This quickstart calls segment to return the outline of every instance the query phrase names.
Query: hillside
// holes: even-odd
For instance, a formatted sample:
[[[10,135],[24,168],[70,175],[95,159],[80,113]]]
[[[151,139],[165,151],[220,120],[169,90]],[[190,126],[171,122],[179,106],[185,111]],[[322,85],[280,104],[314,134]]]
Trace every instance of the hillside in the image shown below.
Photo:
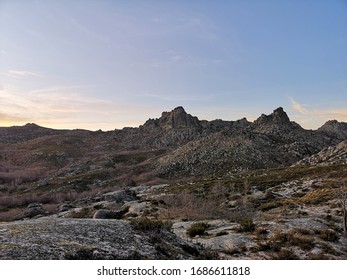
[[[316,130],[307,130],[289,119],[282,107],[278,108],[268,115],[263,114],[252,123],[244,119],[233,121],[216,120],[207,122],[187,113],[182,106],[171,111],[162,113],[161,117],[149,120],[139,127],[111,131],[57,130],[41,127],[35,124],[0,128],[0,219],[9,223],[0,224],[4,246],[0,258],[111,258],[238,258],[265,259],[272,258],[301,258],[306,259],[321,258],[346,259],[346,238],[343,233],[344,210],[341,203],[347,189],[347,123],[328,121]],[[137,246],[132,252],[112,253],[117,251],[117,243],[108,255],[106,245],[90,247],[90,240],[78,235],[67,238],[62,232],[53,238],[67,240],[67,244],[78,243],[70,253],[62,247],[54,247],[46,238],[47,246],[45,250],[52,250],[52,254],[25,255],[26,250],[20,239],[36,249],[38,241],[26,231],[25,227],[48,226],[41,231],[52,235],[54,224],[61,223],[71,232],[80,226],[91,227],[98,219],[91,219],[97,210],[106,210],[105,218],[111,218],[97,234],[109,240],[109,225],[117,218],[132,236],[136,230],[145,235],[141,241],[149,245],[147,253]],[[147,232],[158,231],[164,237],[163,244],[147,238]],[[204,245],[204,249],[182,243],[181,239],[197,242]],[[201,227],[196,236],[190,231],[193,226]],[[14,227],[18,233],[18,239],[10,234]],[[94,252],[102,250],[101,256]]]

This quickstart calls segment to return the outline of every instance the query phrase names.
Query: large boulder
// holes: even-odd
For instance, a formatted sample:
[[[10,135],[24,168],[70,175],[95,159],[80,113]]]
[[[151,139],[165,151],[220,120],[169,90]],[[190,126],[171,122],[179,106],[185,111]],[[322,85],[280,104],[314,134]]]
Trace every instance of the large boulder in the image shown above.
[[[48,214],[46,210],[43,208],[42,203],[32,203],[27,206],[27,207],[23,212],[15,217],[14,220],[28,219],[41,217],[46,215]]]

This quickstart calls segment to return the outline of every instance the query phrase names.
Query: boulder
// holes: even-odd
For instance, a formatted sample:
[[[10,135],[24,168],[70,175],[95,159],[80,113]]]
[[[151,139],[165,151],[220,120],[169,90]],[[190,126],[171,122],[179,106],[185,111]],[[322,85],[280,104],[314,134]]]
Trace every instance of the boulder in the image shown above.
[[[123,216],[125,212],[124,212],[125,210],[116,211],[112,211],[107,209],[100,209],[95,212],[93,216],[93,219],[121,219]]]
[[[18,215],[14,217],[14,220],[31,219],[31,218],[40,217],[47,215],[47,213],[42,206],[42,204],[40,203],[32,203],[27,206],[27,207],[23,212]]]

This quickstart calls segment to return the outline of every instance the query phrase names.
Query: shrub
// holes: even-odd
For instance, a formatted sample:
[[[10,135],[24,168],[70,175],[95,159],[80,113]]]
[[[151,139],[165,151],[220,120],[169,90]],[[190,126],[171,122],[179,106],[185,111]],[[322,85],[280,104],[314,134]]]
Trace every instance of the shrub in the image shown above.
[[[323,243],[320,243],[320,248],[321,246],[322,253],[327,254],[336,255],[337,253],[336,251],[331,245]]]
[[[246,217],[239,221],[240,226],[239,231],[242,232],[253,232],[255,230],[256,226],[253,221],[253,218],[249,217]]]
[[[328,256],[321,252],[322,253],[315,253],[317,254],[312,253],[308,254],[308,259],[311,260],[329,260],[330,258]]]
[[[277,200],[278,201],[272,201],[261,204],[258,208],[258,210],[265,212],[272,209],[277,208],[282,206],[283,204],[282,202]]]
[[[339,236],[338,235],[334,230],[329,229],[325,229],[323,230],[317,230],[316,233],[318,233],[319,237],[323,240],[331,242],[337,242],[339,240]]]
[[[255,233],[258,240],[262,240],[267,238],[267,236],[269,233],[269,232],[266,228],[262,227],[259,228],[258,227]]]
[[[134,228],[136,230],[144,231],[148,231],[160,233],[161,231],[165,229],[170,231],[172,227],[172,223],[170,222],[164,222],[160,220],[153,220],[146,218],[140,218],[132,220],[131,219],[131,224]]]
[[[192,224],[188,230],[187,231],[188,236],[193,237],[197,236],[198,235],[204,235],[207,228],[208,230],[209,226],[207,223],[199,222],[201,223],[196,223]]]
[[[273,247],[278,249],[281,246],[296,246],[302,249],[303,250],[309,250],[313,248],[314,246],[314,239],[310,237],[304,236],[301,235],[296,232],[296,230],[292,230],[288,232],[279,232],[281,231],[276,232],[274,236],[271,238]]]
[[[281,249],[277,254],[275,257],[275,259],[282,260],[298,260],[300,259],[299,256],[296,255],[293,250],[289,249]]]

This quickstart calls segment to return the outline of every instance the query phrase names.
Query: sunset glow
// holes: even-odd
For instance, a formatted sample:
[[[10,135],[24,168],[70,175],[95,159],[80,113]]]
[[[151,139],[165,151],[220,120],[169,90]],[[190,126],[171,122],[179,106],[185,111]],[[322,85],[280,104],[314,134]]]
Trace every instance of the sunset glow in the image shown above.
[[[302,1],[235,1],[231,0],[209,1],[84,1],[2,0],[0,6],[0,126],[22,125],[29,122],[53,128],[77,128],[110,130],[127,126],[137,126],[144,123],[148,118],[160,116],[161,112],[182,106],[191,114],[203,119],[217,119],[235,120],[245,117],[251,120],[263,113],[268,114],[281,105],[291,118],[306,128],[317,128],[330,119],[347,122],[347,4],[344,0]]]

